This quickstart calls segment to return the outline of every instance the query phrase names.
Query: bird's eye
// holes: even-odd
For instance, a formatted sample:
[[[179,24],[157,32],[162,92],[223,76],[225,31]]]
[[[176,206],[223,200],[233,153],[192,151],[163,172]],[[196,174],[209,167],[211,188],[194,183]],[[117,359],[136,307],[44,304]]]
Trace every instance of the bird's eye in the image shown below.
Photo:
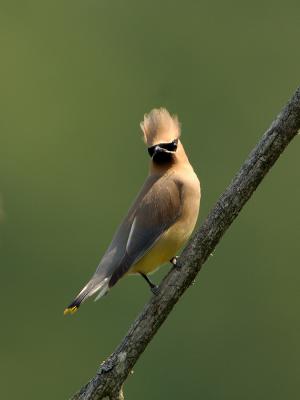
[[[169,151],[172,151],[173,152],[177,150],[178,143],[178,139],[176,139],[171,142],[172,143],[167,143],[160,145],[161,147]]]
[[[175,139],[172,143],[172,145],[175,151],[177,149],[178,143],[178,139]]]

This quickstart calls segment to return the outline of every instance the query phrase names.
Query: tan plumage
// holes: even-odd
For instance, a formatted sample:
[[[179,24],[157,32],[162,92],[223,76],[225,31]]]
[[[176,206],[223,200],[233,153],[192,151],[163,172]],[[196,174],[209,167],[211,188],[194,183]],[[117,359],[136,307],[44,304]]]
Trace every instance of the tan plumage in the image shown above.
[[[166,109],[161,108],[152,110],[149,114],[145,116],[141,126],[151,159],[150,172],[140,192],[117,231],[108,249],[104,255],[95,273],[91,279],[65,311],[65,313],[73,313],[85,299],[98,292],[98,298],[105,294],[123,275],[138,273],[145,275],[153,271],[173,258],[190,236],[195,226],[198,214],[200,201],[200,186],[199,181],[190,164],[180,140],[180,127],[177,117],[171,117]]]
[[[177,116],[170,116],[169,112],[165,108],[161,108],[152,110],[149,114],[144,114],[144,120],[140,124],[140,126],[144,135],[144,141],[148,148],[158,143],[166,143],[170,142],[176,138],[180,138],[180,124],[178,120]]]

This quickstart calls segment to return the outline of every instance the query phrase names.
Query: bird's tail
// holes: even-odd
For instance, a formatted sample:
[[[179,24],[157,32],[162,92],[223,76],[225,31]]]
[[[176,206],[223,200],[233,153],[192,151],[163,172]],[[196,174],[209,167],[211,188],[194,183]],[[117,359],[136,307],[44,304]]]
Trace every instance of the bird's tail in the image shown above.
[[[78,309],[81,304],[82,303],[88,298],[97,292],[99,292],[95,300],[97,300],[101,297],[106,294],[109,289],[109,277],[106,277],[99,282],[99,280],[95,281],[93,277],[75,298],[71,304],[64,310],[64,315],[71,314],[75,313]]]

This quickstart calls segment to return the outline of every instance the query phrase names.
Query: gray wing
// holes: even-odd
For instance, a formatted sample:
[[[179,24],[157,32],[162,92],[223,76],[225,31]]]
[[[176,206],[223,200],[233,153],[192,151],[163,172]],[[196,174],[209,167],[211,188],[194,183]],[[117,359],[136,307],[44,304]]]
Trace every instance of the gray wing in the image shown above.
[[[133,265],[139,261],[153,246],[163,233],[173,225],[181,215],[182,207],[181,184],[170,178],[161,177],[153,182],[148,182],[150,185],[143,195],[139,196],[129,213],[130,224],[127,227],[127,233],[126,248],[123,247],[122,256],[114,267],[109,283],[110,287],[114,285],[129,269]]]
[[[129,269],[134,264],[149,251],[162,234],[171,226],[174,224],[181,214],[182,210],[182,185],[170,177],[149,176],[125,218],[117,230],[110,245],[104,255],[98,267],[90,280],[77,296],[67,309],[78,308],[81,303],[87,298],[99,290],[101,295],[106,293],[108,286],[113,286]]]

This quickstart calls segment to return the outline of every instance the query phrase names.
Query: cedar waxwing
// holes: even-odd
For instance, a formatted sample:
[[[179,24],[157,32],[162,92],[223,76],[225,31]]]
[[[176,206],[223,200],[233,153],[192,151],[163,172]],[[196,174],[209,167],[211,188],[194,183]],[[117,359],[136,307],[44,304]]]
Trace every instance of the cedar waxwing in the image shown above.
[[[98,292],[97,299],[104,295],[123,276],[127,274],[140,274],[148,283],[153,293],[157,293],[158,288],[149,279],[147,275],[166,262],[176,263],[176,254],[189,238],[195,226],[198,216],[200,201],[200,183],[187,157],[180,139],[180,125],[176,116],[171,116],[165,108],[153,109],[149,114],[144,116],[144,120],[140,125],[144,135],[144,140],[148,148],[148,152],[151,159],[149,174],[140,192],[114,236],[110,245],[91,279],[64,312],[66,314],[75,312],[83,301]]]

